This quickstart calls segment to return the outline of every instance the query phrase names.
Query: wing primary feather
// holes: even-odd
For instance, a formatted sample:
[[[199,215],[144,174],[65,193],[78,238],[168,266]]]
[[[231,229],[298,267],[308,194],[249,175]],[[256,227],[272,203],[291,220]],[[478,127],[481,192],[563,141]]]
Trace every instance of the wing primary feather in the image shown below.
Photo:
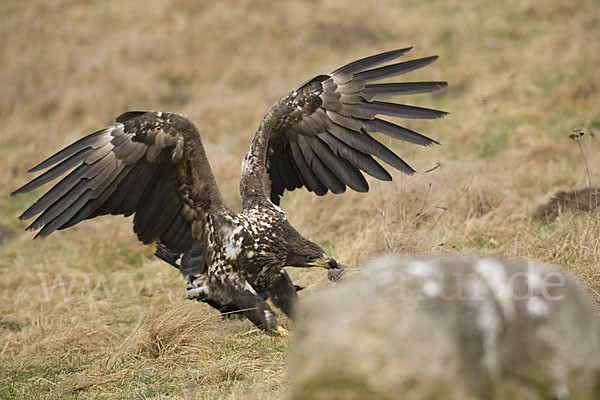
[[[152,177],[155,172],[156,168],[154,165],[144,162],[140,164],[136,164],[132,171],[127,175],[122,184],[123,188],[127,191],[127,193],[122,202],[115,210],[115,213],[121,213],[127,216],[131,215],[135,211],[144,192],[145,187]]]
[[[415,172],[410,166],[394,153],[375,139],[370,136],[367,132],[357,133],[336,124],[332,124],[328,129],[330,133],[350,146],[355,148],[365,153],[372,154],[399,170],[408,174],[412,174]]]
[[[115,177],[118,176],[122,169],[122,165],[116,160],[101,171],[97,175],[87,182],[86,189],[82,195],[73,203],[67,206],[62,204],[62,201],[56,203],[58,207],[57,210],[63,210],[60,215],[47,222],[45,227],[49,226],[47,230],[47,235],[58,229],[63,229],[76,223],[88,217],[92,207],[91,203],[107,188]],[[74,223],[68,224],[72,219],[74,219]]]
[[[385,181],[391,181],[392,179],[391,175],[376,161],[368,154],[351,147],[328,132],[318,135],[335,153],[347,160],[354,166],[364,171],[375,178]]]
[[[328,110],[327,114],[330,119],[337,124],[353,131],[360,131],[362,127],[362,123],[363,120],[339,114],[340,113],[330,112]]]
[[[70,207],[61,209],[62,213],[55,217],[44,225],[42,229],[38,232],[34,238],[42,238],[47,236],[58,229],[64,224],[70,220],[73,216],[84,204],[90,200],[92,192],[87,189]]]
[[[291,178],[288,173],[287,167],[283,158],[286,155],[281,152],[278,152],[276,157],[274,157],[274,165],[271,166],[275,168],[275,178],[278,179],[277,184],[271,191],[276,190],[278,194],[282,194],[286,188],[290,185]]]
[[[31,218],[46,209],[63,196],[70,190],[80,181],[82,176],[86,176],[92,166],[88,164],[82,164],[59,182],[59,183],[54,186],[35,203],[26,210],[18,218],[22,220],[26,220]]]
[[[337,194],[345,191],[346,187],[331,171],[314,152],[308,143],[307,137],[301,136],[298,139],[298,145],[299,145],[306,162],[320,180],[328,189]]]
[[[180,227],[176,232],[175,236],[173,240],[174,246],[174,250],[175,248],[177,252],[182,252],[181,248],[185,246],[182,246],[182,242],[184,238],[186,235],[186,230],[187,224],[185,223],[185,219],[182,217],[183,222]]]
[[[55,179],[80,163],[84,160],[91,150],[89,148],[85,148],[72,155],[67,159],[26,184],[12,193],[11,196],[31,191]]]
[[[357,118],[372,119],[376,115],[382,114],[394,117],[413,119],[435,119],[443,117],[448,114],[447,112],[425,108],[400,104],[373,101],[368,103],[360,104],[345,104],[342,112],[353,117]]]
[[[403,55],[412,49],[412,46],[407,48],[399,49],[386,52],[367,57],[347,64],[333,71],[330,75],[338,75],[343,73],[349,75],[353,74],[395,59]]]
[[[115,155],[111,153],[114,147],[109,143],[106,144],[106,145],[89,152],[84,161],[86,163],[91,164],[104,158],[108,155],[110,154]]]
[[[396,125],[387,121],[376,118],[372,120],[360,120],[365,130],[369,132],[378,132],[383,133],[391,137],[418,145],[427,146],[440,143],[419,133],[398,125]]]
[[[380,80],[400,75],[425,67],[438,59],[437,55],[428,57],[412,60],[386,66],[357,73],[353,76],[353,80],[362,80],[367,82]]]
[[[188,250],[192,247],[193,243],[190,225],[185,220],[183,216],[179,213],[177,218],[181,218],[181,222],[173,240],[172,248],[173,252],[182,253]]]
[[[44,210],[44,212],[35,219],[25,230],[34,230],[50,223],[66,210],[70,208],[89,188],[90,182],[88,179],[81,179],[75,186],[59,199]]]
[[[179,213],[181,207],[177,198],[175,196],[161,196],[161,200],[158,207],[153,209],[152,218],[145,227],[145,229],[140,234],[143,243],[148,244],[155,241],[158,237],[161,231],[167,228],[175,214]],[[166,193],[163,188],[159,192]],[[162,186],[165,184],[163,180]]]
[[[286,189],[293,190],[297,188],[301,188],[304,184],[301,174],[298,170],[298,167],[294,163],[292,154],[289,146],[282,154],[281,159],[285,169],[287,171],[287,175],[290,179],[286,184]]]
[[[21,215],[20,219],[28,219],[49,207],[60,199],[80,181],[85,179],[91,181],[93,179],[96,184],[101,183],[103,178],[108,174],[105,171],[114,159],[113,153],[108,153],[104,158],[92,164],[85,163],[81,165],[64,178]],[[96,188],[90,183],[90,188]]]
[[[294,160],[298,168],[302,175],[304,182],[308,189],[312,190],[317,194],[322,196],[327,193],[327,189],[319,179],[312,171],[308,165],[300,148],[297,142],[290,142],[290,146]]]
[[[330,148],[318,137],[307,137],[306,140],[312,149],[318,157],[342,183],[359,192],[366,192],[368,189],[368,185],[362,174],[351,165],[348,165],[343,158],[340,158],[332,152]]]
[[[42,225],[48,224],[62,214],[68,209],[71,209],[76,204],[78,199],[88,190],[92,191],[88,196],[93,196],[93,190],[97,188],[109,179],[110,175],[114,173],[114,169],[109,167],[110,164],[103,164],[101,169],[96,169],[96,176],[84,176],[66,193],[51,204],[45,210],[27,229],[36,229]]]
[[[109,196],[115,189],[117,185],[113,185],[115,179],[119,179],[122,168],[120,168],[112,171],[108,177],[104,181],[101,186],[95,189],[88,189],[91,193],[89,197],[89,201],[84,204],[70,219],[57,229],[65,229],[85,219],[88,219],[96,216],[99,214],[95,214],[96,209],[101,205],[105,198]]]
[[[87,148],[95,146],[99,147],[106,144],[110,139],[110,135],[98,138],[98,137],[111,131],[115,128],[111,127],[93,133],[86,136],[66,147],[27,171],[30,173],[39,171],[57,163]]]
[[[361,92],[361,96],[370,102],[375,96],[395,96],[416,94],[433,92],[441,89],[447,87],[447,82],[403,82],[399,83],[370,84],[365,86],[365,87]]]
[[[282,171],[280,160],[280,156],[277,152],[268,159],[270,164],[268,170],[269,175],[271,179],[271,192],[281,196],[284,190],[283,186],[286,179],[287,178],[283,177],[284,171]]]
[[[365,178],[358,168],[356,167],[350,162],[344,158],[340,158],[343,164],[345,164],[345,169],[352,172],[351,173],[355,182],[355,187],[351,186],[352,189],[358,192],[366,193],[369,189],[369,185]]]
[[[144,241],[141,236],[152,220],[156,211],[161,209],[161,198],[160,194],[162,181],[164,177],[162,174],[158,173],[154,174],[146,186],[142,195],[134,217],[134,231],[138,236],[141,241]]]
[[[176,214],[171,222],[165,231],[160,235],[159,240],[161,243],[165,245],[168,249],[173,250],[176,244],[175,240],[177,236],[181,229],[184,229],[185,221],[183,217],[180,213]]]
[[[165,230],[176,215],[180,212],[182,207],[177,197],[173,193],[169,198],[164,208],[156,219],[155,229],[154,233],[157,237],[160,232]]]
[[[118,172],[118,174],[111,180],[109,185],[98,195],[92,199],[83,207],[66,223],[58,229],[65,229],[74,225],[86,219],[93,218],[100,215],[109,214],[111,209],[111,199],[118,188],[121,181],[126,177],[130,167],[128,166]],[[108,212],[104,210],[109,209]]]

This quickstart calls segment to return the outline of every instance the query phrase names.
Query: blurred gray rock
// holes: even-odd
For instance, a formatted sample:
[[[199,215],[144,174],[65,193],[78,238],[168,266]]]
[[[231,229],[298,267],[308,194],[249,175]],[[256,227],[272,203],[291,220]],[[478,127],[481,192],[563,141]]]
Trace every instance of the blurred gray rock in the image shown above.
[[[417,260],[398,256],[386,256],[372,260],[363,270],[337,285],[303,298],[297,310],[297,320],[290,351],[289,370],[293,399],[600,399],[600,325],[597,311],[591,299],[575,281],[547,265],[529,262],[468,258],[437,258]]]

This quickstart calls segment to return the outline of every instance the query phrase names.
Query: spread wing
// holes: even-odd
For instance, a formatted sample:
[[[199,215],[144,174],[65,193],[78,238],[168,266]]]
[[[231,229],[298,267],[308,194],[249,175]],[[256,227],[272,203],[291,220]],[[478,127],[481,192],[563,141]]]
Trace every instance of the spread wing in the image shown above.
[[[371,83],[406,73],[425,66],[436,60],[437,56],[429,57],[378,67],[401,56],[411,48],[379,54],[350,63],[326,75],[317,76],[295,90],[275,104],[267,114],[256,135],[245,162],[262,163],[268,174],[268,178],[262,181],[263,190],[276,205],[284,191],[304,187],[320,196],[328,192],[341,193],[348,187],[358,192],[366,192],[369,188],[362,171],[380,180],[392,180],[390,175],[373,156],[403,172],[411,174],[415,171],[393,152],[374,138],[371,133],[380,132],[393,138],[424,146],[437,142],[416,132],[376,117],[380,115],[403,118],[429,119],[442,117],[447,114],[442,111],[375,100],[379,98],[430,92],[446,87],[446,82]],[[242,171],[256,173],[257,168],[246,167]],[[259,146],[267,146],[262,159]],[[242,198],[246,194],[242,185]]]
[[[141,242],[148,244],[157,239],[172,252],[183,252],[190,249],[200,239],[201,233],[191,227],[200,220],[210,207],[224,207],[210,168],[195,124],[188,118],[177,114],[154,112],[130,112],[117,117],[115,125],[89,135],[66,147],[33,168],[29,172],[48,170],[11,194],[14,195],[31,191],[63,175],[68,174],[56,184],[19,217],[25,220],[38,216],[26,229],[31,230],[41,229],[35,237],[44,237],[57,230],[70,227],[83,220],[107,214],[128,216],[134,214],[134,230]]]

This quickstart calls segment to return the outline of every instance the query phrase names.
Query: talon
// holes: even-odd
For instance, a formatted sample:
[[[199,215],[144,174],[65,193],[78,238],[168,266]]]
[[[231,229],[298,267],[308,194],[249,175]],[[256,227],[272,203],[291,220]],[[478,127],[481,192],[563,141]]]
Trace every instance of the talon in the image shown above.
[[[206,297],[206,289],[202,287],[199,288],[190,289],[189,288],[184,296],[184,299],[188,300],[192,300],[197,299],[195,300],[201,299]]]
[[[285,336],[289,336],[289,332],[282,326],[280,326],[282,325],[278,326],[274,332],[279,335],[285,337]]]

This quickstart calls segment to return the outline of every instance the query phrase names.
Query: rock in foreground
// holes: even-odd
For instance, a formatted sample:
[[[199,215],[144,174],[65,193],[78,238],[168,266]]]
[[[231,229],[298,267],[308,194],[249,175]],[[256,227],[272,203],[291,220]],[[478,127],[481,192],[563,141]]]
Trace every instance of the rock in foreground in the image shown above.
[[[372,260],[364,270],[336,286],[305,297],[299,305],[289,364],[293,399],[600,399],[600,325],[597,311],[591,299],[574,280],[543,264],[470,258],[440,258],[415,260],[403,257],[387,256]]]

